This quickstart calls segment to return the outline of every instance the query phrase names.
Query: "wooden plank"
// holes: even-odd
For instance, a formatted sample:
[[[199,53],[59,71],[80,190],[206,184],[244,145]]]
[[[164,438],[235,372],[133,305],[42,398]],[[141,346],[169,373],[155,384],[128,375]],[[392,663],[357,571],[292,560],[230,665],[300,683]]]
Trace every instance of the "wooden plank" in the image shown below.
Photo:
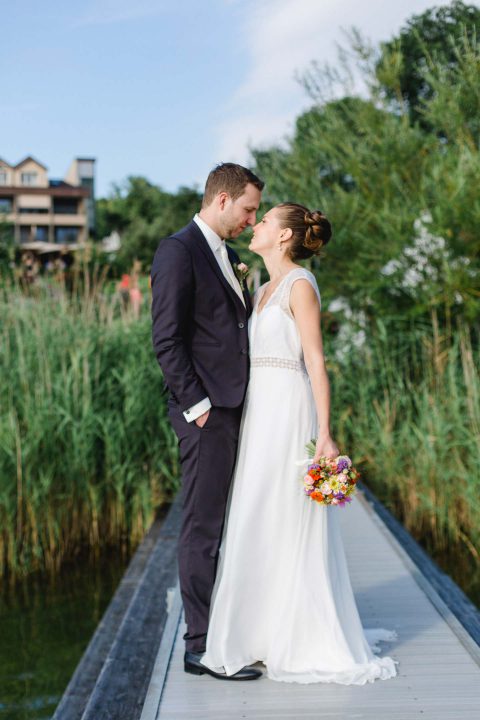
[[[153,670],[151,679],[145,700],[140,720],[149,720],[149,718],[156,718],[158,713],[167,673],[175,641],[182,612],[182,604],[179,586],[177,585],[173,592],[172,602],[159,650]]]
[[[134,594],[82,715],[82,720],[110,720],[114,718],[136,720],[141,715],[150,680],[151,670],[154,665],[167,619],[166,601],[168,588],[175,586],[177,573],[176,554],[179,520],[181,510],[179,497],[171,507],[154,548],[136,585]]]
[[[113,644],[118,631],[129,607],[148,560],[156,545],[159,540],[162,526],[162,520],[158,518],[154,523],[133,556],[123,577],[108,607],[86,649],[53,715],[53,720],[80,720],[92,692]]]
[[[309,685],[273,682],[265,678],[249,683],[221,682],[207,676],[192,676],[183,672],[183,622],[179,626],[159,710],[156,716],[141,720],[217,720],[290,718],[296,720],[306,718],[352,720],[411,720],[420,718],[429,720],[480,720],[480,674],[478,647],[405,553],[395,538],[366,502],[359,501],[341,511],[342,532],[354,590],[363,624],[367,627],[384,627],[397,630],[398,640],[392,644],[382,643],[383,654],[388,654],[399,661],[398,677],[361,686],[346,686],[320,683]],[[371,560],[379,555],[379,563]]]
[[[363,495],[362,502],[371,508],[372,518],[387,530],[387,535],[396,545],[414,568],[418,572],[422,582],[426,582],[435,592],[430,600],[435,601],[439,597],[450,614],[454,616],[467,632],[462,635],[462,639],[467,642],[470,651],[474,650],[479,658],[478,650],[480,646],[480,611],[461,590],[456,583],[433,562],[426,552],[413,538],[410,534],[376,497],[367,487],[361,484],[361,490]],[[474,644],[470,643],[473,638]]]

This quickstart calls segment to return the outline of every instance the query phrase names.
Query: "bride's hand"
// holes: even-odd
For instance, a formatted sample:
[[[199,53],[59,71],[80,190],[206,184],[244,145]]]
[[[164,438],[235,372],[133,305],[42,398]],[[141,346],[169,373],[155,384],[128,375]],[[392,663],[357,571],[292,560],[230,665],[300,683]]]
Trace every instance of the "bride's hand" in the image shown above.
[[[330,436],[331,435],[326,436],[318,437],[316,444],[315,453],[313,460],[315,463],[321,457],[334,458],[338,456],[340,452],[336,444]]]

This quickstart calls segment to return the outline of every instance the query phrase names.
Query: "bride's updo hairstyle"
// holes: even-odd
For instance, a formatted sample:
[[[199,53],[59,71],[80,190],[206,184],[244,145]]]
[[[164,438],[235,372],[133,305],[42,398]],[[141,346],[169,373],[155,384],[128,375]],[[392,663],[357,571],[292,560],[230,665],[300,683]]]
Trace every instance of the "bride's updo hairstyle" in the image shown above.
[[[307,207],[296,203],[287,202],[275,206],[279,211],[279,218],[282,229],[288,228],[292,229],[292,240],[286,252],[292,261],[306,259],[319,253],[320,249],[329,242],[332,235],[331,224],[325,215],[319,210],[310,211]]]

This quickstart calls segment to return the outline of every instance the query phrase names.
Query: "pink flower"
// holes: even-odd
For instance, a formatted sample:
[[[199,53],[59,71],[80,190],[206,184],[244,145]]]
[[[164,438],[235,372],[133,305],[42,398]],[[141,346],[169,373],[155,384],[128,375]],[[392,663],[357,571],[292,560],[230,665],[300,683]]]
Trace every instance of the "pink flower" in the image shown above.
[[[315,481],[313,477],[311,475],[307,474],[304,478],[304,483],[305,483],[309,485],[313,485]]]
[[[248,273],[249,270],[247,265],[244,263],[239,263],[237,266],[239,271],[243,273]]]
[[[329,483],[325,481],[320,487],[320,492],[324,495],[328,495],[332,493],[332,489],[329,484]]]

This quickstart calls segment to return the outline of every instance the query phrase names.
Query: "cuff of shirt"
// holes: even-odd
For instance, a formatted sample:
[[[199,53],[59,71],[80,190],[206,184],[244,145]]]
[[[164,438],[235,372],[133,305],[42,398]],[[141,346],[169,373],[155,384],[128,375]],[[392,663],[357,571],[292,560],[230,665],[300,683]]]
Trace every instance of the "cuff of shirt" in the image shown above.
[[[183,414],[187,422],[192,422],[195,420],[212,407],[209,397],[206,397],[198,403],[183,412]]]

